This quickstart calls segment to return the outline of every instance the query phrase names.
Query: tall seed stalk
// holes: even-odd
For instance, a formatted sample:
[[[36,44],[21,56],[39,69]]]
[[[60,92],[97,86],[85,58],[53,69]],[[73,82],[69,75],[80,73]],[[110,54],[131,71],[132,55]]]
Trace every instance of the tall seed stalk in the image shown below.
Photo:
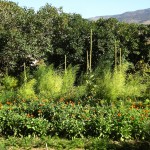
[[[93,33],[91,28],[90,41],[90,67],[89,65],[90,69],[89,67],[91,73],[92,70],[92,66],[91,68],[92,64],[92,37]]]
[[[89,70],[89,58],[88,49],[87,51],[87,74]]]
[[[120,70],[121,72],[122,60],[122,52],[120,47]]]
[[[66,59],[67,59],[65,54],[65,72],[66,74],[67,63]]]
[[[24,83],[26,86],[27,78],[26,69],[26,65],[24,61],[23,67],[24,65]]]
[[[115,71],[117,68],[117,48],[116,39],[115,42]]]
[[[6,76],[8,76],[8,67],[6,67]]]

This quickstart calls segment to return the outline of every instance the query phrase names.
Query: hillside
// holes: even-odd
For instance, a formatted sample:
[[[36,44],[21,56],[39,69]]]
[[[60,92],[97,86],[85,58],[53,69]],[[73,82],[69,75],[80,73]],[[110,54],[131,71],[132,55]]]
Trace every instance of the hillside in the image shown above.
[[[101,18],[107,19],[110,18],[115,18],[120,21],[122,22],[133,23],[148,24],[150,24],[150,8],[147,9],[139,10],[128,12],[126,12],[122,14],[115,15],[103,16],[99,16],[91,18],[88,19],[92,20],[96,20],[95,21]]]

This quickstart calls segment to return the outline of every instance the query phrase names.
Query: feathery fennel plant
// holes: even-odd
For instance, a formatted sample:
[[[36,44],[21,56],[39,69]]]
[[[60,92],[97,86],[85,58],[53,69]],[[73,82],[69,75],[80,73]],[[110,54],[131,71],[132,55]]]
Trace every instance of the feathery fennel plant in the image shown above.
[[[40,66],[35,75],[37,80],[37,84],[36,86],[37,92],[38,92],[40,96],[47,98],[51,98],[53,99],[58,97],[60,93],[62,86],[62,79],[60,74],[54,70],[53,65],[49,65],[51,66],[46,67],[48,66]]]
[[[93,96],[101,99],[105,99],[109,101],[113,101],[119,99],[125,99],[128,97],[134,98],[138,97],[142,97],[142,95],[146,90],[147,85],[143,83],[142,82],[142,77],[136,74],[130,74],[130,76],[127,72],[129,64],[127,63],[126,63],[122,65],[121,69],[116,69],[113,71],[109,70],[111,69],[106,69],[102,71],[99,71],[97,67],[96,72],[93,73],[94,79],[92,82],[93,87],[92,85],[89,86],[93,88],[91,90],[95,92],[92,92]],[[90,90],[89,88],[88,91]]]
[[[5,103],[8,99],[9,100],[14,99],[14,98],[16,94],[16,93],[15,91],[18,85],[18,80],[14,77],[7,75],[6,74],[3,78],[1,77],[0,93],[0,101]]]
[[[6,75],[2,78],[2,83],[4,90],[12,90],[17,86],[18,80],[14,77]]]
[[[31,80],[21,85],[21,86],[18,90],[17,94],[19,95],[17,96],[20,96],[25,99],[35,98],[36,97],[35,90],[34,85],[35,87],[36,81],[35,79],[31,79]]]
[[[68,99],[75,99],[75,98],[77,99],[81,97],[85,94],[86,90],[85,86],[83,85],[75,86],[76,76],[77,72],[79,68],[80,67],[76,66],[72,67],[70,64],[64,73],[62,77],[63,79],[63,85],[61,91],[61,96],[63,96],[67,98]]]
[[[82,86],[77,87],[73,84],[75,84],[77,69],[78,71],[78,66],[72,67],[73,66],[68,66],[65,71],[59,70],[55,70],[52,65],[48,66],[40,66],[36,73],[35,72],[35,77],[37,81],[36,88],[36,92],[42,97],[44,97],[48,99],[57,99],[60,97],[64,97],[67,99],[78,97],[82,95],[83,95],[84,89]]]

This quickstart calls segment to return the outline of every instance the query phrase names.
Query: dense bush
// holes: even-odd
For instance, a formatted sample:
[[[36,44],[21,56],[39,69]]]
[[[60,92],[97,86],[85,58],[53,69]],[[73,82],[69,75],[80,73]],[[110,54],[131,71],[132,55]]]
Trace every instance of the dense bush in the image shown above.
[[[35,135],[39,136],[46,135],[50,135],[52,136],[57,135],[60,137],[70,138],[81,137],[87,137],[91,136],[94,137],[109,138],[115,140],[124,140],[128,139],[149,140],[150,135],[149,130],[149,104],[125,102],[127,103],[122,102],[110,105],[103,105],[103,107],[99,105],[95,106],[86,105],[84,106],[80,103],[75,103],[71,101],[65,101],[62,97],[59,102],[55,102],[47,100],[38,100],[14,102],[12,103],[8,101],[4,104],[1,104],[0,115],[1,124],[0,129],[0,135],[11,135],[20,136]]]

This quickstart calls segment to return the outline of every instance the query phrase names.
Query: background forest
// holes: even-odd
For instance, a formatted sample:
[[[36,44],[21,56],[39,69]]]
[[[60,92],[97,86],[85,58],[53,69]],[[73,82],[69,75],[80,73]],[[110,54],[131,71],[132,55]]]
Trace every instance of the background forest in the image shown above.
[[[133,64],[136,68],[136,70],[140,69],[150,62],[150,25],[134,24],[130,24],[119,22],[115,19],[109,19],[107,20],[101,19],[95,22],[84,19],[78,14],[70,14],[64,13],[61,8],[58,9],[48,4],[40,8],[36,13],[33,9],[21,8],[16,4],[12,2],[1,1],[0,4],[0,54],[1,57],[0,62],[0,71],[1,77],[6,71],[6,67],[9,74],[14,75],[18,75],[23,69],[23,63],[25,62],[27,67],[31,68],[29,69],[35,68],[31,66],[31,61],[35,60],[43,60],[47,64],[51,64],[53,63],[55,67],[64,67],[64,62],[65,54],[67,57],[67,64],[79,65],[82,72],[86,70],[87,57],[87,53],[90,49],[90,36],[91,28],[93,31],[93,38],[92,67],[94,70],[100,63],[101,65],[106,63],[110,66],[114,66],[114,54],[115,40],[118,53],[121,47],[122,53],[122,62],[127,61]]]

